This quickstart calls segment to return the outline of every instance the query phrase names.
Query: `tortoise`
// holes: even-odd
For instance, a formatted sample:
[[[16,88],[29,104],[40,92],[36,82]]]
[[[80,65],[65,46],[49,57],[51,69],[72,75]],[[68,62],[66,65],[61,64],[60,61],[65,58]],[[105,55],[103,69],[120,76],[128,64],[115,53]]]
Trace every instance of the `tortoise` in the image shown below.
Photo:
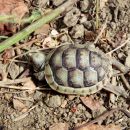
[[[97,92],[103,88],[105,88],[109,82],[110,77],[114,76],[113,75],[112,65],[116,66],[117,68],[126,73],[128,70],[125,66],[116,60],[107,55],[100,50],[91,46],[88,44],[67,44],[60,46],[52,51],[46,59],[47,59],[47,61],[44,68],[45,78],[50,87],[54,90],[60,93],[66,94],[70,94],[83,95],[83,96],[92,94]],[[36,59],[38,60],[37,56]]]

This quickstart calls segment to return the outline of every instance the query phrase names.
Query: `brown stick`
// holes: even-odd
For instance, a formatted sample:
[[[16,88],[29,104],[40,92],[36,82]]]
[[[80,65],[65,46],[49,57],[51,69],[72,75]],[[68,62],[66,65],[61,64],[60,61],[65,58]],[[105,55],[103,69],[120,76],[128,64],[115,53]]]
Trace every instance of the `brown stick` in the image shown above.
[[[130,86],[124,75],[123,74],[121,75],[120,76],[127,89],[130,90]]]
[[[95,119],[80,126],[73,128],[73,130],[78,130],[82,129],[87,126],[98,122],[105,119],[107,117],[117,111],[121,111],[122,112],[127,116],[128,116],[129,119],[130,117],[130,112],[129,111],[122,108],[114,108],[116,109],[112,109],[109,111],[105,112],[101,115]]]

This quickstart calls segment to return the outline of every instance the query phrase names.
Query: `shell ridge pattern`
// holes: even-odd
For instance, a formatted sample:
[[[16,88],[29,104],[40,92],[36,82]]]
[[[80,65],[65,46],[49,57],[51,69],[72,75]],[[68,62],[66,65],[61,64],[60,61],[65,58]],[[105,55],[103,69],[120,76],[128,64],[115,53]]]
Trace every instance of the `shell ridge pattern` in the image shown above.
[[[67,45],[69,46],[62,46],[56,49],[53,53],[51,57],[49,62],[50,68],[52,72],[52,75],[54,78],[55,83],[62,87],[66,86],[72,88],[83,88],[87,87],[91,88],[94,85],[103,80],[105,73],[106,75],[105,67],[103,66],[101,61],[104,60],[105,63],[105,59],[102,59],[102,56],[95,51],[90,50],[87,48],[83,47],[79,48],[77,46],[71,45]],[[100,73],[101,71],[101,75]]]

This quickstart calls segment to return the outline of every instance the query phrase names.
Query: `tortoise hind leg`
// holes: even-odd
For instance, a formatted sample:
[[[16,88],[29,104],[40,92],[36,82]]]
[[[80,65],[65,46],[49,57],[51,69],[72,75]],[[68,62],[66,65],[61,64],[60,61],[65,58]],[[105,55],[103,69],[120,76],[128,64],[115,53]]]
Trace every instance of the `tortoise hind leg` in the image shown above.
[[[113,66],[120,70],[121,72],[126,73],[129,71],[130,71],[130,68],[124,65],[114,58],[112,58],[112,62]]]
[[[123,86],[115,86],[109,83],[103,87],[103,89],[113,93],[118,96],[122,96],[126,98],[130,95],[126,92],[126,91]]]

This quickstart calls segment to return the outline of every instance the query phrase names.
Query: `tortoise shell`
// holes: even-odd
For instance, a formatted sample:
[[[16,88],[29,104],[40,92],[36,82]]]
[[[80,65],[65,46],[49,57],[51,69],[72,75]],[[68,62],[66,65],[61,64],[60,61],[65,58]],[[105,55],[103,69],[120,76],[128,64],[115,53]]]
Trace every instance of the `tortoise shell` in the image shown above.
[[[47,82],[53,90],[55,90],[61,93],[68,94],[87,95],[93,94],[94,93],[102,89],[106,79],[111,76],[111,64],[109,59],[100,51],[90,47],[83,45],[75,44],[77,45],[72,44],[68,44],[59,47],[54,50],[50,55],[48,62],[45,67],[45,77]]]

